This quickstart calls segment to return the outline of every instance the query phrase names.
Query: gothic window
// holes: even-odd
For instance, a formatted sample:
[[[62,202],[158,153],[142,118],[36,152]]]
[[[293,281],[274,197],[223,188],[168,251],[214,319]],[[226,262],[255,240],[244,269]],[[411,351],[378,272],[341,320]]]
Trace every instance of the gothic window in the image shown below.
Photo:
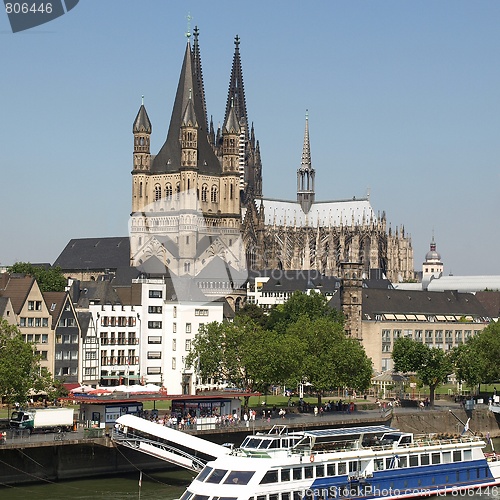
[[[167,200],[171,200],[172,198],[172,185],[169,183],[168,183],[165,188],[165,197]]]
[[[154,191],[155,201],[157,201],[161,199],[161,186],[158,184],[156,184],[154,188]]]
[[[216,204],[218,196],[217,189],[217,188],[214,184],[211,189],[211,202]]]
[[[181,183],[177,182],[176,187],[176,200],[179,200],[180,198],[180,184]]]
[[[208,200],[208,186],[205,184],[203,184],[201,192],[201,201],[203,202],[207,202]]]
[[[233,190],[233,186],[231,183],[230,188],[230,199],[232,200],[234,195]]]
[[[190,271],[190,264],[189,262],[185,262],[184,265],[184,271],[185,273],[189,273]]]
[[[139,196],[142,197],[143,195],[143,184],[144,183],[140,182],[139,187]]]

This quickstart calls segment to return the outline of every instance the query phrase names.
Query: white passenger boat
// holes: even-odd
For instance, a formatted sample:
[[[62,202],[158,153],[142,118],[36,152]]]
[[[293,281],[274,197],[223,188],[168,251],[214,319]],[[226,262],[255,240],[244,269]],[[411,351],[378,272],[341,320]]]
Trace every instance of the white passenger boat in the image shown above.
[[[420,437],[385,426],[374,426],[292,432],[284,426],[274,426],[268,434],[254,434],[247,437],[239,447],[221,452],[217,449],[210,450],[215,459],[207,462],[179,500],[291,500],[347,498],[351,499],[394,499],[447,494],[468,495],[476,489],[495,493],[500,482],[500,457],[493,453],[488,455],[483,452],[485,441],[472,435],[452,438]]]

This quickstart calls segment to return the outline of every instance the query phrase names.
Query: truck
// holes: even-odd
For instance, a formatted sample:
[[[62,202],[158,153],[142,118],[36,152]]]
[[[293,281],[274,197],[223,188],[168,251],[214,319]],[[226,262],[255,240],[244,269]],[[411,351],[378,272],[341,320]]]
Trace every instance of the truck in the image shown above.
[[[11,429],[27,430],[30,434],[34,432],[57,432],[73,430],[74,422],[74,411],[70,408],[42,408],[44,409],[22,410],[13,411],[10,420],[10,425]]]

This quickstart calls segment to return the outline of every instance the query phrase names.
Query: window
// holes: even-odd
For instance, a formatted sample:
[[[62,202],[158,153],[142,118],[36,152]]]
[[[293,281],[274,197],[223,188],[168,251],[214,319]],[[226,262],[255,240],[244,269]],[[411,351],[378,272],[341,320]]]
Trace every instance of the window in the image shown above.
[[[41,337],[41,342],[44,343],[48,343],[48,334],[42,334]]]
[[[42,327],[48,327],[48,318],[42,318]]]
[[[154,188],[154,195],[155,201],[159,201],[161,198],[161,188],[159,184],[156,184]]]
[[[156,375],[161,374],[161,367],[148,367],[147,370],[147,374],[150,375]]]
[[[216,204],[218,196],[217,195],[217,188],[214,184],[211,189],[211,202]]]
[[[162,339],[161,336],[148,336],[148,343],[151,344],[160,344],[162,343]]]
[[[174,356],[172,359],[172,370],[175,370],[176,368],[176,359]]]
[[[33,327],[34,325],[34,318],[28,318],[28,322],[27,326],[29,327]]]
[[[28,310],[32,311],[33,309],[34,311],[34,301],[28,301]]]
[[[40,311],[42,310],[42,302],[40,301],[36,301],[35,304],[35,310]]]
[[[162,327],[162,322],[160,321],[148,321],[148,328],[151,329],[161,329]]]
[[[302,468],[299,468],[297,467],[292,469],[293,473],[293,480],[301,480],[302,478]]]
[[[260,482],[260,484],[277,483],[278,481],[278,470],[271,470],[267,471],[263,478]]]
[[[147,355],[148,359],[161,359],[161,352],[159,351],[148,351]]]
[[[286,481],[290,481],[290,469],[282,469],[281,472],[281,480],[282,482]]]
[[[41,325],[41,318],[35,318],[35,327],[40,327]]]
[[[176,318],[177,316],[177,306],[174,306],[173,309],[173,317]]]
[[[149,290],[149,298],[162,298],[162,290]]]
[[[20,320],[19,326],[21,327],[25,327],[26,325],[26,319],[25,317],[21,317]]]
[[[209,312],[209,310],[207,309],[195,309],[195,316],[208,316]]]
[[[186,333],[191,333],[191,323],[186,323]]]
[[[201,191],[201,201],[203,202],[207,202],[208,200],[208,186],[205,184],[203,184]]]
[[[190,351],[191,349],[191,340],[189,339],[188,338],[185,342],[185,349],[186,351]]]
[[[172,339],[172,351],[176,351],[176,339]]]
[[[189,273],[190,271],[190,262],[185,262],[184,265],[184,271],[185,273]]]
[[[172,185],[168,183],[165,188],[165,197],[167,200],[171,200],[172,198]]]
[[[148,306],[148,313],[153,314],[161,314],[162,312],[162,306]]]
[[[48,351],[40,351],[40,358],[42,361],[46,361],[48,358],[47,359]]]

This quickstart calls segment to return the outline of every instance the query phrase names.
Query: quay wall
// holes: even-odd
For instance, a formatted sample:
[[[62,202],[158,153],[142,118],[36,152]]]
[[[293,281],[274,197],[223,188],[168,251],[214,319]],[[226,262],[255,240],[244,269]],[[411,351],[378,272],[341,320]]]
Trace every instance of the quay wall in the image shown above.
[[[122,474],[136,472],[140,469],[146,471],[164,470],[175,467],[161,460],[127,448],[114,446],[109,437],[81,440],[51,441],[22,444],[8,443],[0,446],[0,484],[8,485]],[[464,426],[447,410],[432,411],[420,410],[399,412],[397,408],[394,413],[383,416],[356,414],[346,415],[332,420],[325,417],[307,422],[288,425],[293,430],[383,424],[390,425],[403,431],[417,433],[443,433],[460,434]],[[452,411],[464,423],[470,417],[469,429],[484,435],[488,432],[494,437],[500,437],[500,427],[494,414],[485,409],[476,410],[469,412],[457,408]],[[210,430],[195,433],[200,437],[220,444],[230,442],[238,445],[254,429],[241,426],[237,428]],[[258,427],[257,431],[266,432],[269,427]]]

